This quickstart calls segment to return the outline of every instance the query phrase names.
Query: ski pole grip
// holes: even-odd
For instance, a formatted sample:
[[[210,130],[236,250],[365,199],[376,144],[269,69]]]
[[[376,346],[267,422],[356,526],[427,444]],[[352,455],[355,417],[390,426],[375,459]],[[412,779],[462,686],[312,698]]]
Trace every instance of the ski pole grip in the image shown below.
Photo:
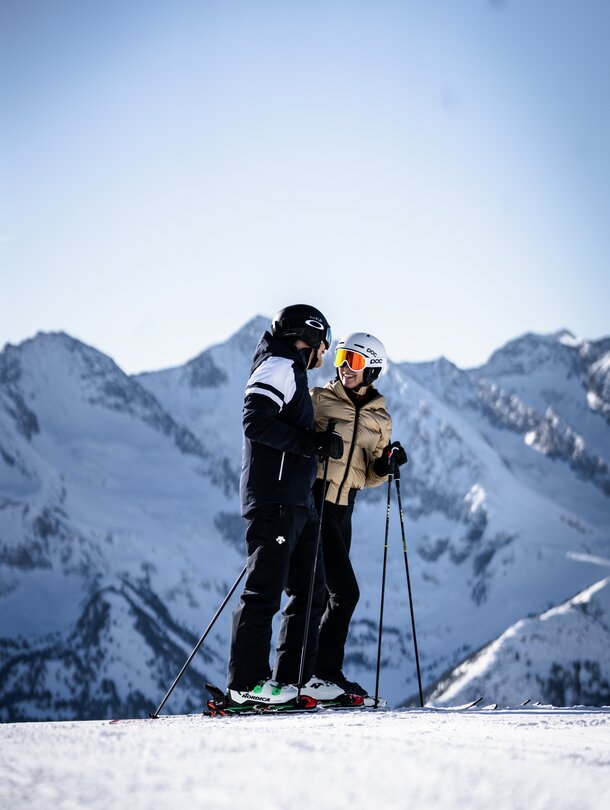
[[[398,466],[393,458],[394,452],[396,449],[390,440],[390,448],[387,453],[387,459],[390,471],[389,475],[395,478],[399,476],[399,464]]]

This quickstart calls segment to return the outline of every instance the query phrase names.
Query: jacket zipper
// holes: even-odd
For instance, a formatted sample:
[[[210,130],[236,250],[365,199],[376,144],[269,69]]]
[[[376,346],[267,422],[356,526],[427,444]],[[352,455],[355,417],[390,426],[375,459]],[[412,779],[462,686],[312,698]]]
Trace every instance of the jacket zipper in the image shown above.
[[[343,488],[349,472],[351,462],[356,443],[355,440],[359,417],[360,409],[356,408],[355,411],[355,418],[351,444],[344,475],[338,490],[338,492],[335,502],[338,505],[342,492]]]
[[[285,455],[285,450],[282,454],[281,462],[280,467],[278,478],[278,481],[282,479],[282,475],[284,463]]]

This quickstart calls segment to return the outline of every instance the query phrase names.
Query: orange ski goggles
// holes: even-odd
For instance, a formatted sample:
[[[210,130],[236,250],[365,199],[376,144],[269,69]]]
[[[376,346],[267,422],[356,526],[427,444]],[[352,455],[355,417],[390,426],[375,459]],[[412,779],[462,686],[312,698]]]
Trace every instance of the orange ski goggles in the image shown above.
[[[365,369],[366,365],[366,357],[360,353],[355,351],[342,348],[336,350],[334,362],[335,367],[340,368],[346,362],[352,371],[360,371]]]

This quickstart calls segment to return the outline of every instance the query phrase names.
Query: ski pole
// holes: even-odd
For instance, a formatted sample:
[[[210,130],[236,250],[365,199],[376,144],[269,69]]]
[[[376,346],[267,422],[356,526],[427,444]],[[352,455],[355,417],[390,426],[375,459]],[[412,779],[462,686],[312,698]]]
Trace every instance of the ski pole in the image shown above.
[[[322,530],[322,523],[328,473],[329,459],[328,455],[324,458],[323,475],[323,479],[316,540],[312,565],[309,588],[302,649],[299,670],[297,702],[299,701],[301,692],[309,630],[314,586],[317,567],[317,562]],[[327,425],[327,432],[332,433],[336,425],[336,420],[330,419]]]
[[[247,567],[246,564],[214,615],[203,634],[189,656],[160,704],[154,713],[149,713],[151,718],[156,719],[176,686],[181,679],[187,668],[199,649],[229,600],[235,591],[246,572]]]
[[[389,530],[390,510],[391,483],[394,474],[391,471],[388,478],[385,534],[384,547],[382,577],[382,582],[378,639],[378,644],[374,708],[378,707],[380,670],[382,641],[384,602],[387,563],[388,541]]]
[[[420,704],[422,708],[424,705],[423,694],[416,631],[412,593],[409,570],[407,553],[405,529],[401,500],[400,481],[400,468],[397,466],[395,473],[395,479],[402,536],[402,541],[408,591],[412,629],[418,681]]]

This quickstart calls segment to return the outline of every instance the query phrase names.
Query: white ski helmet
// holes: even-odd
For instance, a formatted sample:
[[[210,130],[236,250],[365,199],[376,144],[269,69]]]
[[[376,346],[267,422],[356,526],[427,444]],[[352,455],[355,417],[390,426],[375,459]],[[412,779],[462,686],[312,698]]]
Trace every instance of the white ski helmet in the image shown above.
[[[364,384],[368,385],[378,378],[387,366],[387,356],[385,348],[379,339],[368,333],[356,332],[349,335],[337,342],[334,362],[337,370],[346,362],[355,370],[361,370],[352,366],[349,357],[345,353],[354,352],[364,358],[363,377]]]

